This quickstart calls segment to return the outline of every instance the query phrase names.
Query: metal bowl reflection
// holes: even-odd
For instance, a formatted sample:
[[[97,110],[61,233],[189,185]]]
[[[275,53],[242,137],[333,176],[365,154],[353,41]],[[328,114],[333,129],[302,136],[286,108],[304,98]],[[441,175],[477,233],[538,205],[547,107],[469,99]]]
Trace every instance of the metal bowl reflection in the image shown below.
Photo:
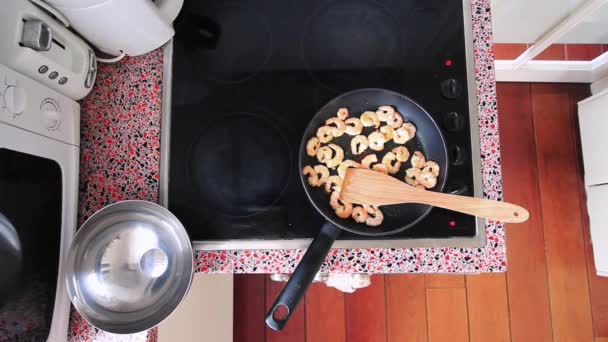
[[[193,253],[190,241],[184,228],[175,216],[166,209],[154,203],[143,201],[124,201],[106,207],[91,216],[80,229],[76,235],[71,248],[67,268],[67,286],[70,299],[77,310],[85,320],[95,327],[112,333],[125,334],[138,332],[154,327],[171,314],[185,296],[192,280],[193,264]]]

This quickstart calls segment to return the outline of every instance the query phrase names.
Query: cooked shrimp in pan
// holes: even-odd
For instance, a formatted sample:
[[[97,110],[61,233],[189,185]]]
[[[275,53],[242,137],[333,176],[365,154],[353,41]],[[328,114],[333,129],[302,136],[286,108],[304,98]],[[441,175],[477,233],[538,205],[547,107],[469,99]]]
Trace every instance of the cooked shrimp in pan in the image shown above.
[[[346,127],[345,122],[336,117],[334,117],[327,120],[326,119],[325,125],[330,127],[332,128],[331,132],[334,137],[339,137],[343,135],[346,131]]]
[[[368,213],[366,209],[361,206],[355,206],[352,211],[352,215],[351,215],[354,221],[358,223],[365,223],[368,217]]]
[[[344,153],[343,149],[339,146],[335,144],[329,144],[328,146],[334,151],[333,156],[333,157],[326,162],[327,167],[332,168],[332,169],[338,166],[343,161],[344,157]]]
[[[349,117],[349,110],[346,108],[341,108],[337,111],[337,115],[336,116],[341,120],[347,120],[345,119]]]
[[[380,127],[381,123],[376,113],[370,111],[366,111],[361,115],[360,119],[364,127],[372,127],[376,128]]]
[[[313,166],[306,165],[302,170],[302,174],[307,177],[307,183],[312,187],[321,187],[330,195],[329,204],[337,216],[343,219],[349,218],[358,223],[363,223],[369,226],[380,226],[385,218],[380,208],[367,205],[354,205],[339,198],[342,185],[348,168],[364,168],[391,175],[397,174],[403,164],[409,160],[412,166],[405,171],[404,181],[411,186],[424,190],[433,188],[437,185],[440,168],[437,162],[426,159],[422,151],[416,151],[411,154],[407,147],[403,145],[415,137],[416,131],[414,124],[404,121],[404,117],[391,105],[382,105],[375,111],[365,111],[359,117],[350,115],[349,108],[339,108],[335,116],[327,119],[323,125],[317,129],[316,136],[310,138],[306,143],[306,152],[307,156],[316,158],[321,164]],[[348,144],[341,136],[346,135],[350,136],[351,159],[344,160],[345,152],[339,144]],[[368,148],[374,151],[383,151],[392,141],[399,146],[389,146],[389,151],[385,152],[380,163],[377,154],[362,155]],[[357,161],[362,157],[361,162]]]
[[[393,127],[389,126],[382,126],[381,128],[380,126],[380,131],[383,135],[386,142],[387,142],[393,139],[394,137],[395,131]]]
[[[335,212],[338,217],[345,219],[351,217],[353,207],[351,202],[344,201],[339,198],[340,194],[337,190],[331,194],[330,201],[330,205]]]
[[[318,151],[321,146],[320,140],[316,137],[311,137],[308,141],[306,145],[306,149],[307,155],[312,157],[316,156],[316,155]]]
[[[368,140],[369,148],[370,148],[376,151],[382,151],[384,147],[385,142],[385,138],[383,134],[380,132],[373,132],[368,136]]]
[[[378,161],[378,159],[376,155],[374,154],[370,154],[363,158],[361,163],[362,167],[369,169],[371,169],[371,164],[379,162]]]
[[[363,130],[363,125],[360,119],[358,118],[349,118],[344,121],[344,122],[346,126],[345,130],[348,135],[355,136],[360,134]]]
[[[416,180],[427,189],[430,189],[436,186],[437,182],[437,177],[436,177],[430,172],[424,171],[423,170],[417,178],[416,176]]]
[[[396,156],[396,159],[401,162],[405,162],[409,159],[410,153],[408,149],[404,146],[397,146],[399,147],[395,147],[392,151]]]
[[[428,172],[432,173],[436,178],[437,176],[438,178],[440,169],[438,163],[434,161],[426,161],[423,168],[422,169],[423,172]]]
[[[383,221],[384,217],[380,209],[379,208],[368,205],[364,205],[363,207],[365,208],[368,214],[368,216],[366,220],[366,225],[371,226],[379,226]]]
[[[338,192],[341,190],[342,182],[342,178],[336,175],[331,175],[327,180],[325,184],[325,190],[327,193]]]
[[[394,174],[398,172],[401,166],[401,162],[397,160],[397,159],[396,155],[392,152],[387,152],[389,153],[386,153],[382,160],[382,164],[386,166],[390,174]]]
[[[327,143],[332,140],[334,136],[333,133],[333,127],[327,126],[322,126],[317,129],[316,136],[318,138],[321,143]]]
[[[422,152],[420,151],[415,151],[412,157],[411,158],[411,163],[413,167],[421,169],[422,168],[423,168],[426,162],[426,160]]]
[[[327,161],[331,159],[333,155],[332,149],[328,146],[322,146],[318,151],[316,155],[317,158],[320,163],[327,163]]]
[[[376,112],[376,113],[380,122],[386,122],[392,118],[392,117],[395,113],[395,109],[391,106],[390,106],[384,105],[386,106],[380,106]]]
[[[387,124],[395,129],[397,129],[401,127],[404,121],[403,122],[403,118],[400,113],[396,112],[395,111],[394,115],[389,118],[386,122]]]
[[[363,135],[359,135],[352,138],[351,143],[351,150],[352,154],[357,155],[358,155],[364,152],[368,147],[368,138]]]

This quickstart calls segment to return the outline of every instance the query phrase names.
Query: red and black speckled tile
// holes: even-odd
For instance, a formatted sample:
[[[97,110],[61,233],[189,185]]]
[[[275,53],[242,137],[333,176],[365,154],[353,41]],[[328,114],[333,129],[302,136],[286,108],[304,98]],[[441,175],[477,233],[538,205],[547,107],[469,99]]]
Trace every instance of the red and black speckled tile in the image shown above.
[[[139,199],[158,202],[158,194],[160,151],[160,126],[162,71],[162,52],[158,50],[142,57],[132,58],[127,57],[120,63],[108,65],[100,64],[96,85],[90,95],[82,102],[81,119],[80,203],[79,218],[80,223],[96,211],[111,203],[128,199]]]
[[[126,199],[142,199],[156,202],[158,198],[160,126],[160,104],[162,73],[162,52],[158,50],[144,56],[126,59],[118,64],[101,66],[95,88],[82,104],[81,177],[79,222],[81,222],[97,210],[110,203]],[[506,272],[506,250],[504,226],[500,223],[488,221],[486,227],[487,245],[482,248],[372,249],[332,250],[321,269],[325,272],[399,273],[416,272],[428,273],[447,272]],[[475,60],[480,131],[484,197],[502,200],[502,183],[492,42],[490,0],[472,0]],[[303,250],[252,250],[248,251],[199,251],[196,255],[196,271],[211,273],[291,273],[303,254]],[[70,341],[88,341],[99,340],[96,329],[89,326],[74,312],[70,328]],[[156,330],[148,334],[149,340],[156,340]]]
[[[116,64],[100,64],[96,83],[91,93],[81,104],[81,147],[79,213],[78,220],[80,224],[96,211],[107,205],[121,200],[136,199],[158,202],[159,169],[160,165],[160,131],[162,72],[163,57],[161,49],[143,56],[132,58],[128,57]],[[83,341],[108,340],[100,337],[100,332],[85,322],[76,311],[72,310],[69,334],[69,341]],[[155,340],[156,328],[149,332],[150,341]]]

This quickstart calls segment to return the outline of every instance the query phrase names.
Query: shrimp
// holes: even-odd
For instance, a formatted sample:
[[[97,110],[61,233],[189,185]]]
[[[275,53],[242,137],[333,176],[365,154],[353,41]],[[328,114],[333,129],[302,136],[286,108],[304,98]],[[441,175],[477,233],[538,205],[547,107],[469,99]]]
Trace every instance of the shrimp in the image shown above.
[[[384,164],[381,163],[373,165],[372,169],[375,171],[380,172],[385,174],[389,174],[389,170],[387,166]]]
[[[322,146],[318,151],[316,155],[317,158],[320,163],[327,163],[327,161],[331,159],[333,154],[331,148],[328,146]]]
[[[401,114],[397,112],[395,112],[394,115],[389,118],[386,122],[387,124],[395,129],[397,129],[401,127],[403,123],[403,118]]]
[[[418,168],[423,168],[426,162],[426,160],[422,152],[416,150],[411,158],[411,163],[413,167]]]
[[[355,161],[351,160],[346,160],[339,165],[338,170],[338,174],[341,179],[345,178],[346,170],[349,168],[357,168],[361,167],[361,164]]]
[[[339,197],[340,197],[340,192],[338,191],[334,191],[330,196],[330,207],[335,210],[337,208],[341,205],[340,203],[341,201]]]
[[[401,162],[405,162],[409,159],[410,153],[408,149],[404,146],[397,146],[399,147],[395,147],[392,151],[396,156],[396,159]]]
[[[325,125],[331,127],[331,132],[334,137],[338,137],[342,136],[345,132],[346,131],[346,127],[345,122],[336,117],[333,117],[326,120]]]
[[[341,192],[335,191],[330,195],[330,205],[335,212],[337,216],[344,219],[350,217],[353,209],[352,203],[344,201],[339,198]]]
[[[368,205],[363,205],[363,208],[367,211],[368,215],[368,216],[365,222],[367,226],[377,226],[381,224],[384,218],[384,217],[380,209],[376,207]]]
[[[421,171],[420,169],[414,167],[407,169],[405,172],[405,179],[404,179],[406,183],[412,186],[418,186],[419,184],[417,177],[420,175]]]
[[[408,141],[412,139],[414,137],[408,129],[402,126],[396,130],[395,129],[395,133],[393,137],[393,141],[398,144],[404,144]]]
[[[351,148],[352,154],[357,155],[358,155],[364,152],[368,147],[368,140],[366,136],[362,135],[359,135],[354,137],[351,141]]]
[[[321,186],[322,185],[326,182],[330,175],[330,173],[327,167],[323,165],[316,165],[314,168],[315,173],[317,173],[318,177],[317,186]]]
[[[439,175],[440,168],[438,164],[439,163],[437,163],[433,161],[426,161],[422,170],[424,172],[430,172],[436,177],[440,176]]]
[[[318,186],[318,182],[319,180],[318,175],[311,166],[308,165],[303,168],[302,173],[304,176],[308,176],[308,184],[311,186],[316,187]]]
[[[406,176],[407,178],[411,178],[413,179],[418,177],[419,174],[420,176],[421,171],[420,169],[413,167],[414,168],[410,168],[405,171],[406,172]]]
[[[337,117],[341,120],[345,120],[349,115],[349,110],[346,108],[340,108],[337,112]]]
[[[382,151],[384,147],[385,139],[384,135],[380,132],[373,132],[368,136],[368,140],[369,146],[372,149],[376,151]]]
[[[365,223],[368,217],[368,212],[363,207],[359,206],[355,206],[352,211],[351,217],[352,217],[355,222],[360,223]]]
[[[390,126],[383,126],[380,128],[380,132],[384,134],[383,135],[385,139],[385,141],[390,141],[394,136],[394,129]]]
[[[390,174],[394,174],[398,172],[401,166],[401,162],[397,160],[397,159],[396,155],[392,152],[388,152],[383,158],[382,160],[382,164],[386,166]]]
[[[344,153],[343,149],[339,146],[335,144],[331,144],[327,145],[334,151],[334,157],[326,161],[326,163],[327,167],[332,168],[332,169],[336,167],[343,161],[344,157]]]
[[[361,134],[361,133],[363,129],[363,125],[360,119],[358,118],[349,118],[345,120],[345,124],[346,126],[345,130],[348,135],[355,136]]]
[[[416,186],[420,185],[418,181],[414,178],[408,177],[406,176],[404,179],[407,184],[411,186],[416,187]]]
[[[416,180],[422,185],[426,188],[430,189],[436,186],[437,182],[437,177],[436,177],[430,172],[422,171],[418,177],[416,177]]]
[[[361,163],[362,167],[369,169],[371,168],[371,164],[374,163],[378,162],[377,156],[374,154],[370,154],[363,158]]]
[[[337,216],[343,219],[346,219],[350,217],[352,213],[352,203],[346,202],[342,202],[345,204],[335,209],[335,212]]]
[[[387,122],[395,113],[395,109],[391,106],[386,105],[384,106],[380,106],[376,112],[376,113],[380,122]]]
[[[316,156],[321,144],[319,139],[317,137],[313,137],[309,139],[307,143],[306,148],[307,155],[312,157]]]
[[[376,113],[370,111],[366,111],[361,115],[360,119],[364,127],[373,127],[378,128],[381,124]]]
[[[401,127],[407,130],[412,138],[415,136],[416,132],[417,131],[415,126],[411,123],[409,122],[405,122]]]
[[[338,176],[334,175],[329,177],[325,183],[325,191],[328,193],[335,192],[339,192],[341,189],[342,184],[342,180],[343,179]]]
[[[318,187],[322,185],[326,182],[330,175],[329,171],[326,166],[320,165],[316,165],[314,168],[309,166],[305,166],[302,171],[303,175],[308,177],[308,184],[314,187]]]
[[[333,127],[327,126],[322,126],[317,129],[316,136],[322,144],[323,143],[327,143],[333,139]]]

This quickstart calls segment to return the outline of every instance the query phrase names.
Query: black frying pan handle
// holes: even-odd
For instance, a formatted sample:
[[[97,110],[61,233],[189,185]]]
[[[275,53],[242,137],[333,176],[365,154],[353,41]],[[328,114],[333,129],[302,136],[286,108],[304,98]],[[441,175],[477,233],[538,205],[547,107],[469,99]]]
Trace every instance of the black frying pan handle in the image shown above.
[[[341,229],[327,221],[322,227],[318,236],[312,241],[305,254],[299,263],[294,272],[266,316],[266,324],[271,328],[278,331],[282,330],[300,301],[304,296],[307,289],[314,279],[334,242],[341,233]],[[279,307],[286,309],[286,314],[280,318],[275,318],[274,314]]]

